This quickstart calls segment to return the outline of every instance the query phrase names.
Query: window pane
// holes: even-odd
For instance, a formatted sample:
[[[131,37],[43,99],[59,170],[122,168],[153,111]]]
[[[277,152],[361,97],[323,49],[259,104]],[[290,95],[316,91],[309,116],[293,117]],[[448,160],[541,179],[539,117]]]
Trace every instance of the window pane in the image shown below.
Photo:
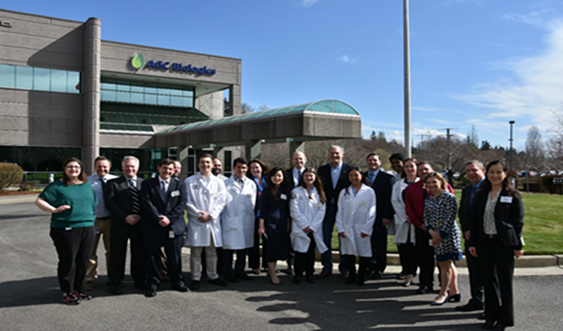
[[[131,96],[130,102],[135,103],[144,103],[144,95],[140,93],[131,93],[130,98]]]
[[[146,94],[144,100],[145,98],[144,103],[147,104],[157,104],[157,98],[156,94]]]
[[[166,105],[166,106],[170,105],[170,96],[168,95],[158,95],[157,101],[158,99],[158,105]]]
[[[0,87],[4,87],[13,88],[15,87],[15,74],[16,68],[15,66],[0,64]]]
[[[81,83],[80,80],[80,74],[81,73],[77,72],[68,71],[67,74],[67,88],[66,92],[73,93],[80,93],[80,88],[79,84]]]
[[[119,91],[117,92],[116,93],[116,101],[121,102],[125,102],[129,103],[131,98],[130,97],[130,93],[128,92],[123,92]]]
[[[33,89],[35,90],[50,91],[51,89],[51,71],[50,69],[38,68],[34,68],[33,72],[34,74],[34,84]]]
[[[33,68],[27,67],[17,66],[16,69],[16,83],[15,87],[17,88],[28,89],[33,89]]]
[[[51,91],[60,92],[66,92],[67,90],[67,73],[66,71],[56,70],[51,70]]]

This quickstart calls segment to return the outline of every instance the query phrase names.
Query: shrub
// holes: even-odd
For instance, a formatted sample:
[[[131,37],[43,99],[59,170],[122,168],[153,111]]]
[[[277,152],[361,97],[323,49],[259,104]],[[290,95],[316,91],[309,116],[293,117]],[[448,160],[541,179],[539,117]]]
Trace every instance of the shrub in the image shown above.
[[[29,182],[24,182],[19,185],[19,191],[31,191],[35,189],[34,184]]]
[[[4,190],[4,189],[13,185],[21,182],[23,178],[23,169],[19,166],[15,164],[2,162],[0,165],[0,190]]]

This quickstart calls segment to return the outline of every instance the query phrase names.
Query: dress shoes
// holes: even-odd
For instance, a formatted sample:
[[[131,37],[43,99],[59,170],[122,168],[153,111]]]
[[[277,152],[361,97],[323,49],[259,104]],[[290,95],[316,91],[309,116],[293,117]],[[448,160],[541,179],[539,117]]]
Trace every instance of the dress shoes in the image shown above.
[[[376,270],[373,272],[372,279],[377,280],[382,279],[383,277],[383,273],[380,271]]]
[[[190,290],[195,291],[199,290],[200,286],[200,281],[194,280],[193,280],[190,285]]]
[[[134,282],[134,287],[135,287],[139,289],[144,291],[145,290],[145,286],[144,283],[140,282],[136,282],[135,284]]]
[[[110,292],[114,295],[121,295],[123,292],[122,288],[119,286],[110,286]]]
[[[356,281],[356,275],[348,275],[348,276],[345,283],[347,285],[351,285],[355,283]]]
[[[226,281],[220,278],[216,278],[216,279],[209,280],[209,283],[215,285],[223,287],[225,287],[229,284]]]
[[[449,301],[452,302],[460,302],[461,300],[461,293],[460,293],[453,295],[449,296]]]
[[[95,282],[93,281],[87,281],[84,286],[83,288],[85,291],[89,291],[94,289]]]
[[[482,303],[481,303],[476,300],[471,299],[467,304],[459,306],[458,305],[455,309],[458,311],[466,312],[471,311],[476,311],[483,310],[483,306]]]
[[[431,306],[440,306],[444,304],[449,301],[450,298],[448,294],[445,299],[441,302],[435,301],[431,303]]]
[[[150,298],[155,297],[157,293],[156,294],[156,290],[152,289],[150,289],[145,292],[145,297]]]
[[[486,317],[484,312],[480,314],[477,316],[478,321],[479,320],[486,320]]]
[[[340,279],[342,280],[346,280],[349,279],[349,272],[347,271],[341,271],[340,275]]]
[[[359,275],[356,280],[356,285],[359,286],[363,286],[365,284],[365,280],[363,275]]]
[[[240,273],[242,274],[238,274],[235,276],[239,279],[247,281],[252,281],[253,279],[254,278],[249,276],[245,273]]]
[[[412,283],[412,280],[406,280],[403,282],[403,286],[405,287],[409,287]]]
[[[503,331],[505,330],[505,326],[504,326],[499,322],[497,322],[492,328],[493,331]]]
[[[416,293],[419,294],[425,294],[433,292],[433,288],[428,286],[421,286],[417,289]]]
[[[306,278],[306,282],[310,284],[314,284],[315,282],[315,277],[312,275],[307,275]]]
[[[293,284],[297,284],[296,285],[301,283],[302,277],[303,276],[296,276],[298,275],[294,276],[293,281],[292,280]]]
[[[180,283],[182,284],[177,284],[173,286],[173,289],[179,292],[187,292],[188,290],[188,288],[184,285],[186,284]]]
[[[234,275],[226,275],[225,278],[228,282],[237,283],[239,282],[238,278]]]
[[[316,275],[316,278],[319,279],[325,278],[333,274],[331,273],[333,272],[325,271],[323,270],[320,274]]]
[[[483,329],[492,329],[495,324],[495,321],[487,321],[480,327]]]

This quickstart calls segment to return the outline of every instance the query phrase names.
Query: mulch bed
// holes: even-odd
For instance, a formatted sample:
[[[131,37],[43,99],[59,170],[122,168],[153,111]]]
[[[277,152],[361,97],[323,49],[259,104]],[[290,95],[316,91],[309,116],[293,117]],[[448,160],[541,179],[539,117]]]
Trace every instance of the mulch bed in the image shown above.
[[[35,195],[39,194],[39,192],[27,191],[12,191],[8,190],[6,191],[0,191],[0,197],[7,196],[12,196],[29,195]]]

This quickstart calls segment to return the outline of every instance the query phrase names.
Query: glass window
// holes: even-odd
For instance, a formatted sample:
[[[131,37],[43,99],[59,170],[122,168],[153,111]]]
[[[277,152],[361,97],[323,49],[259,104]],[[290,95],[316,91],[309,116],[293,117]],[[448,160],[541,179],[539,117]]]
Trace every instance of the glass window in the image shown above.
[[[15,87],[15,76],[16,78],[15,70],[15,66],[0,64],[0,87],[12,88]]]
[[[33,72],[34,74],[34,90],[50,91],[51,89],[51,70],[49,69],[38,68],[34,68]]]
[[[52,91],[61,92],[68,92],[67,73],[66,71],[56,70],[51,70],[51,89]]]
[[[67,92],[70,93],[80,93],[81,90],[80,85],[80,73],[78,72],[68,71],[67,74]]]
[[[16,82],[15,86],[16,88],[27,89],[33,89],[33,68],[31,67],[16,66]]]
[[[124,102],[129,103],[131,99],[131,93],[128,92],[118,91],[116,93],[116,101],[119,102]]]

